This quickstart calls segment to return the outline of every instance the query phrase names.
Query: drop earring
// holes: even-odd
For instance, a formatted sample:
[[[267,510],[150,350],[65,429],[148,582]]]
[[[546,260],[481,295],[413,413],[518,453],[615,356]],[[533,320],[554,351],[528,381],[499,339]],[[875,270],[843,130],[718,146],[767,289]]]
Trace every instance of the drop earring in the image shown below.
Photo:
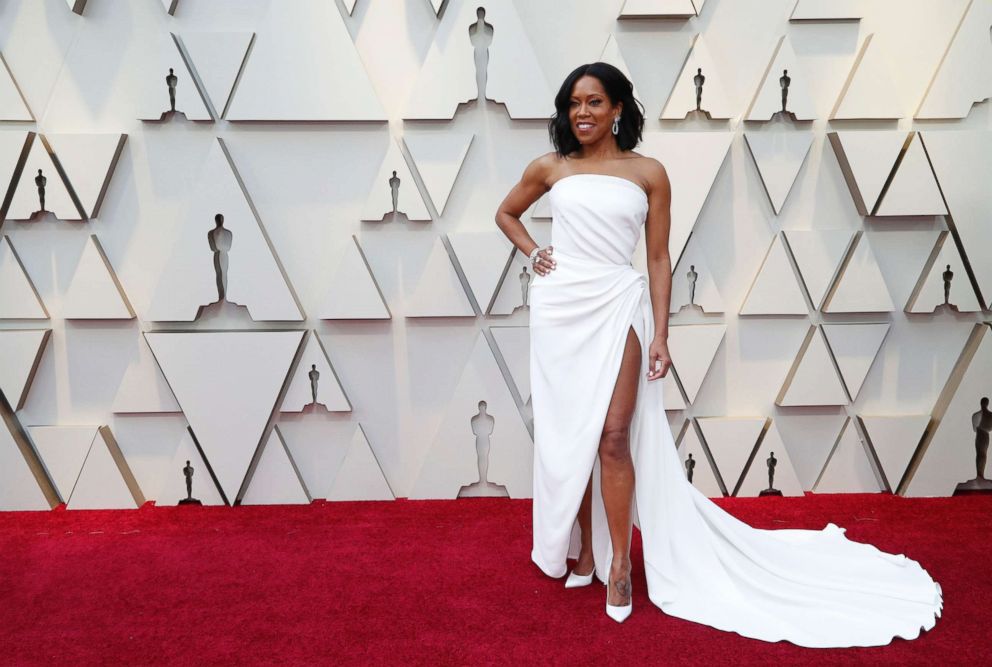
[[[619,121],[620,117],[618,114],[614,119],[612,126],[612,134],[614,135],[618,135],[619,129]]]

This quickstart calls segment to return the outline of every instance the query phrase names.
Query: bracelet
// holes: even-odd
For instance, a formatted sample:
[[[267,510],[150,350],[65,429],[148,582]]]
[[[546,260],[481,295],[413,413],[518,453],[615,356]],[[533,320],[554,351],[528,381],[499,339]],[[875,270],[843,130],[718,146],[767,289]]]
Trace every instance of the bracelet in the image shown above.
[[[537,255],[542,248],[539,246],[534,248],[531,252],[529,256],[529,258],[532,263],[536,260],[537,256]]]

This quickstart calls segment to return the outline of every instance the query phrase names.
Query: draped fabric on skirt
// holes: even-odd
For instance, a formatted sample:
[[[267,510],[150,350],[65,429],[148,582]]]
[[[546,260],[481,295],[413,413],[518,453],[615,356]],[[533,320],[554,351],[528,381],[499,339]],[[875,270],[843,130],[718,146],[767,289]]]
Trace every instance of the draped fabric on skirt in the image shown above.
[[[916,561],[847,539],[843,529],[830,522],[821,530],[754,528],[732,516],[702,494],[686,478],[664,410],[661,379],[647,382],[648,346],[655,332],[647,278],[629,264],[649,207],[644,190],[631,180],[602,174],[573,174],[557,181],[550,191],[555,270],[545,276],[536,275],[530,288],[531,388],[535,439],[532,560],[547,575],[560,578],[567,573],[566,558],[578,555],[577,512],[591,473],[593,482],[593,548],[597,578],[606,582],[613,554],[600,487],[598,445],[630,327],[637,334],[641,349],[638,395],[629,433],[635,473],[634,518],[641,532],[648,593],[652,602],[668,614],[766,641],[786,640],[808,648],[885,645],[895,636],[912,639],[933,627],[942,610],[942,589]]]

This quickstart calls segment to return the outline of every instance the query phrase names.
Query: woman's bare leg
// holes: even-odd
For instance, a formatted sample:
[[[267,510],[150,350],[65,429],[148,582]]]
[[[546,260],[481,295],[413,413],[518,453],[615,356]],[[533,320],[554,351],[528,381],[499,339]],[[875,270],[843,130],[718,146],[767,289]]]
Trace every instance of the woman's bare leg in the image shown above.
[[[632,326],[628,333],[620,368],[604,425],[599,448],[601,467],[602,493],[613,549],[613,559],[610,567],[608,601],[612,605],[627,605],[631,600],[629,542],[634,484],[634,470],[629,443],[629,429],[636,402],[641,362],[640,344]]]

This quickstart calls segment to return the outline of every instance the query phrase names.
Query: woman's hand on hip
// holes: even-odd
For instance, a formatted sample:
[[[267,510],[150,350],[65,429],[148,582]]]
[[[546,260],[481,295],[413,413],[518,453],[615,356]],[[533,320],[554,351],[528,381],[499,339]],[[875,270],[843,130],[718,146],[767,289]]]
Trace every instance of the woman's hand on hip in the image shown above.
[[[533,262],[533,270],[539,275],[543,276],[547,274],[556,267],[556,262],[552,257],[553,247],[549,245],[545,248],[539,251]]]

